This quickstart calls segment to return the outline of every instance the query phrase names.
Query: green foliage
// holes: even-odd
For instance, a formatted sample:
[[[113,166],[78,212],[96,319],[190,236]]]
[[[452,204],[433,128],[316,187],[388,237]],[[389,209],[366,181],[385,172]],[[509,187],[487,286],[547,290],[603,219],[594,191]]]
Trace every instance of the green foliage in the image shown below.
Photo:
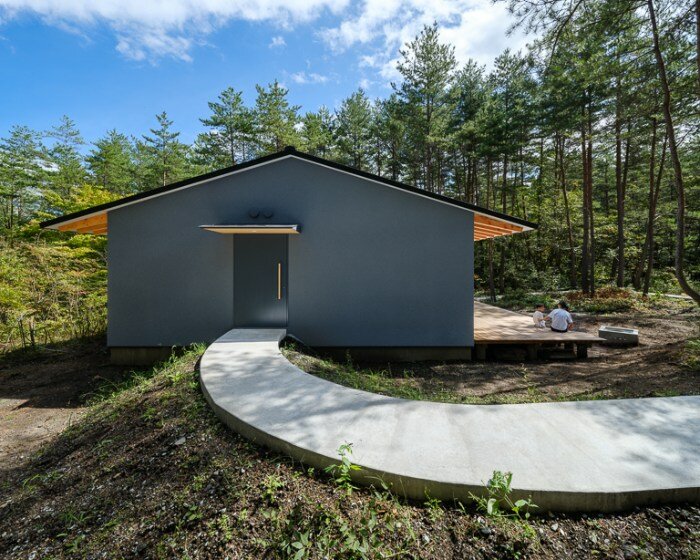
[[[147,189],[166,185],[186,177],[188,173],[187,147],[179,141],[179,133],[172,129],[173,121],[168,118],[167,113],[164,111],[156,116],[158,127],[150,129],[151,135],[143,135],[143,141],[137,144],[137,152],[140,159],[141,175],[141,181]]]
[[[336,133],[336,139],[340,161],[358,169],[368,169],[370,153],[373,112],[372,106],[364,91],[360,88],[343,101],[337,114]]]
[[[107,203],[119,198],[118,194],[110,191],[100,186],[87,183],[73,186],[68,196],[61,196],[57,193],[52,191],[47,192],[44,197],[45,201],[50,204],[53,209],[64,214],[75,212],[98,205]]]
[[[283,488],[286,484],[279,476],[275,475],[268,475],[265,479],[263,483],[263,497],[268,503],[273,504],[277,503],[277,498],[279,490]]]
[[[47,174],[49,178],[47,193],[51,193],[56,197],[62,199],[69,198],[75,188],[86,180],[87,174],[79,151],[85,143],[75,124],[68,116],[64,115],[58,125],[53,127],[47,134],[48,138],[52,139],[53,144],[46,152],[46,158],[49,165]]]
[[[444,510],[442,506],[442,503],[439,499],[431,497],[427,492],[426,495],[426,501],[423,503],[428,511],[428,515],[432,522],[436,522],[440,520],[444,515]]]
[[[352,454],[352,443],[344,443],[338,449],[338,454],[341,460],[340,463],[327,466],[324,470],[334,478],[335,483],[349,495],[356,489],[352,482],[352,473],[360,471],[361,467],[352,463],[350,457]]]
[[[92,246],[90,236],[76,236],[68,243],[54,244],[17,242],[11,247],[0,240],[0,350],[23,346],[28,347],[67,339],[84,337],[104,332],[106,324],[106,271],[104,265],[104,246],[97,248]],[[84,245],[80,243],[80,238],[89,237],[90,244]]]
[[[700,338],[695,338],[687,341],[684,353],[684,365],[695,371],[700,371]]]
[[[196,150],[206,163],[207,167],[214,169],[230,166],[249,159],[254,149],[254,119],[252,111],[246,107],[241,92],[229,87],[220,94],[217,101],[208,103],[211,115],[201,120],[202,124],[208,127],[209,131],[198,138]]]
[[[132,141],[125,135],[112,128],[104,137],[99,139],[94,143],[94,147],[86,159],[87,166],[97,185],[110,192],[122,196],[134,193],[137,189],[136,174],[135,148]]]
[[[470,493],[470,496],[476,505],[478,509],[491,518],[515,518],[519,520],[524,519],[526,520],[530,518],[530,510],[538,508],[530,498],[524,499],[513,500],[512,496],[512,481],[513,475],[509,472],[505,473],[495,470],[485,487],[485,495],[480,496]]]
[[[276,79],[267,88],[256,85],[257,96],[254,109],[255,125],[255,138],[257,145],[257,155],[263,155],[282,150],[285,146],[298,144],[298,134],[295,128],[299,121],[298,113],[300,106],[290,105],[287,98],[288,90],[283,88]]]
[[[307,112],[302,119],[302,127],[300,133],[302,150],[310,154],[328,158],[332,155],[331,151],[334,145],[334,127],[333,118],[327,107],[323,106],[316,112]]]

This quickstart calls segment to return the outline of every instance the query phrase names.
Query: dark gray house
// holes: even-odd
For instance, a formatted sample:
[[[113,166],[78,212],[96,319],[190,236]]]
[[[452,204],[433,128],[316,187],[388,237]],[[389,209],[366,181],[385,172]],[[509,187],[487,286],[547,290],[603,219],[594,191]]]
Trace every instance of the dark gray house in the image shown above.
[[[444,358],[468,354],[473,342],[473,248],[476,240],[526,231],[535,227],[529,222],[369,174],[288,148],[278,153],[44,222],[42,228],[108,235],[108,343],[116,360],[147,360],[153,350],[213,340],[231,328],[273,327],[286,328],[288,333],[311,347],[391,352]]]

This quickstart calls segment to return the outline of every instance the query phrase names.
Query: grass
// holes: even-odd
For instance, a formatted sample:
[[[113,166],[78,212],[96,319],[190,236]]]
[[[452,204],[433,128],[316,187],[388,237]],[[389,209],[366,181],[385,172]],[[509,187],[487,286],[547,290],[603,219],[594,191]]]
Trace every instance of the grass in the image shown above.
[[[338,362],[330,359],[304,352],[296,345],[290,341],[282,349],[283,354],[293,363],[303,370],[324,379],[347,387],[397,398],[458,404],[470,404],[485,405],[567,401],[602,400],[620,396],[608,393],[589,393],[553,395],[545,393],[534,382],[529,382],[527,370],[523,369],[520,378],[525,387],[524,391],[481,395],[459,393],[448,383],[437,378],[419,379],[411,365],[398,365],[400,369],[384,368],[365,364],[361,365],[354,364],[348,357],[345,362]]]
[[[199,388],[196,362],[203,348],[196,347],[177,358],[94,392],[88,412],[34,457],[2,474],[0,500],[3,528],[0,534],[0,555],[4,558],[192,558],[369,559],[392,558],[560,558],[619,557],[625,548],[635,548],[641,557],[685,558],[700,554],[700,537],[696,529],[700,516],[698,508],[661,508],[597,517],[594,529],[586,516],[533,517],[525,522],[519,516],[521,504],[507,502],[510,477],[499,489],[492,484],[489,497],[503,498],[505,511],[488,505],[482,514],[471,501],[443,503],[427,495],[424,503],[409,502],[395,496],[378,480],[375,488],[354,488],[346,475],[353,471],[351,442],[339,442],[338,467],[327,474],[255,446],[235,434],[219,422],[207,406]]]
[[[683,359],[683,364],[691,370],[700,370],[700,337],[690,339],[686,342]]]

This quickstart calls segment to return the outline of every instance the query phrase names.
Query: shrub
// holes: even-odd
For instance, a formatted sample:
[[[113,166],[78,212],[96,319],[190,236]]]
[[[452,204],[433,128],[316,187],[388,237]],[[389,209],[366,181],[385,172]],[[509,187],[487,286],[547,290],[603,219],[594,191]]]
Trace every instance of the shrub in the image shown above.
[[[628,311],[633,308],[638,297],[632,292],[624,288],[610,287],[601,287],[596,291],[594,297],[579,291],[567,293],[566,298],[572,305],[576,311],[593,312],[601,313],[610,312]]]
[[[28,243],[16,240],[13,247],[0,242],[0,350],[7,350],[20,346],[31,346],[69,339],[86,337],[104,332],[106,325],[106,271],[103,245],[91,239],[87,243],[80,239],[89,236],[74,236],[63,243]]]

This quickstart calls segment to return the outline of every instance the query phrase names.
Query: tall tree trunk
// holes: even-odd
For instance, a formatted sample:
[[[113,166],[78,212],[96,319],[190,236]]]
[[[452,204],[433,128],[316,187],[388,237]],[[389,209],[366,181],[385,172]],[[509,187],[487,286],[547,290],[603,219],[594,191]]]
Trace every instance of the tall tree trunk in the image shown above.
[[[622,166],[620,179],[617,189],[617,240],[618,244],[617,261],[617,287],[624,287],[624,275],[626,263],[625,258],[625,247],[626,243],[624,226],[625,208],[626,190],[629,167],[630,139],[629,121],[627,127],[627,137],[625,141],[624,159],[621,162]]]
[[[698,88],[698,93],[700,93],[700,0],[696,0],[695,3],[696,34],[696,58],[697,76],[696,76]]]
[[[588,180],[587,150],[585,116],[585,104],[582,104],[582,111],[581,136],[582,179],[583,190],[582,203],[583,227],[583,237],[581,261],[581,277],[582,289],[585,293],[589,293],[590,251],[589,243],[590,229],[590,216],[588,213],[587,190]]]
[[[616,82],[615,115],[615,163],[617,239],[617,257],[614,263],[617,273],[616,283],[618,287],[624,287],[625,259],[625,232],[624,225],[626,188],[629,160],[630,139],[629,128],[629,120],[627,127],[627,137],[625,141],[624,160],[623,159],[623,149],[622,128],[623,124],[622,111],[621,86],[619,78]]]
[[[501,210],[505,215],[507,212],[507,189],[508,185],[507,181],[508,167],[508,155],[504,153],[503,166],[502,186],[501,195]],[[499,292],[502,296],[505,292],[506,243],[501,242],[500,253],[499,276]]]
[[[496,298],[494,276],[494,260],[493,256],[494,250],[493,243],[494,243],[491,237],[488,241],[488,257],[489,279],[489,294],[491,302],[495,302]],[[487,158],[487,179],[486,208],[488,208],[491,197],[492,185],[492,162],[490,157]]]
[[[567,189],[565,162],[564,160],[565,148],[565,138],[562,137],[556,141],[560,142],[559,155],[559,175],[561,180],[561,184],[564,206],[567,231],[567,238],[569,250],[570,284],[571,289],[575,289],[577,285],[576,262],[571,215]]]
[[[663,150],[656,181],[655,191],[649,205],[650,209],[650,217],[652,221],[648,230],[648,250],[647,267],[644,280],[643,295],[648,295],[650,283],[654,262],[654,222],[660,189],[666,155],[667,142],[667,138],[664,138]]]
[[[650,233],[653,229],[653,224],[655,216],[655,208],[652,212],[655,190],[655,176],[656,172],[655,165],[657,135],[658,123],[656,118],[652,117],[651,122],[652,124],[651,133],[649,167],[649,180],[648,213],[645,240],[641,250],[640,257],[633,276],[633,286],[638,290],[641,286],[641,277],[643,272],[649,246]]]
[[[589,292],[591,295],[595,295],[595,238],[593,200],[593,158],[592,154],[593,150],[592,145],[592,111],[590,99],[588,105],[588,138],[587,159],[588,199],[589,231],[590,236],[589,245],[590,256],[589,257],[590,270],[589,283],[590,281]]]
[[[654,116],[652,119],[652,130],[649,169],[649,180],[648,211],[645,238],[639,260],[635,269],[633,280],[634,287],[639,290],[642,286],[642,275],[651,277],[651,270],[648,270],[648,274],[644,275],[645,265],[653,265],[653,246],[654,228],[656,216],[656,211],[662,176],[664,168],[667,149],[667,139],[664,135],[662,151],[658,171],[658,173],[656,167],[656,150],[658,127],[658,121]]]
[[[685,190],[681,164],[678,151],[671,109],[672,105],[670,88],[667,76],[664,58],[661,50],[655,9],[653,0],[647,0],[650,21],[652,30],[653,42],[653,48],[663,94],[663,111],[671,161],[674,172],[674,177],[677,199],[677,213],[676,218],[677,222],[675,256],[675,273],[678,282],[684,292],[700,305],[700,294],[691,287],[685,276],[684,268],[685,236]]]

